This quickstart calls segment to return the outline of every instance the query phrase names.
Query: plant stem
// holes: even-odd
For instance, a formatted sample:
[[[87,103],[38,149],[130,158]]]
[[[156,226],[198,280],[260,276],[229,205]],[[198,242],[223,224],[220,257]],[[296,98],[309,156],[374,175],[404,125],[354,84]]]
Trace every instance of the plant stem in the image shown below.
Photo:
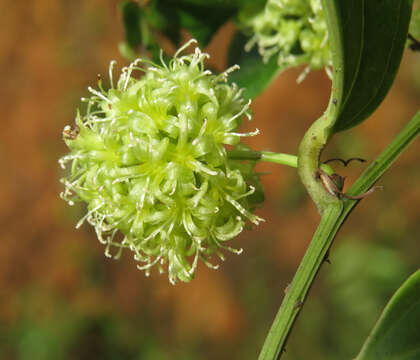
[[[338,231],[351,211],[360,200],[346,200],[330,204],[323,211],[320,223],[317,230],[291,283],[287,289],[286,294],[266,339],[258,360],[274,360],[280,358],[290,332],[301,309],[313,282],[323,262],[327,259],[329,250]],[[357,195],[369,189],[384,173],[405,149],[416,137],[420,131],[420,111],[402,130],[377,158],[362,174],[350,189],[348,193],[352,195]]]
[[[298,156],[294,155],[282,153],[277,153],[266,151],[237,150],[228,151],[228,157],[233,160],[241,160],[262,161],[274,163],[288,166],[296,168],[298,167]],[[329,176],[335,172],[332,167],[326,164],[322,164],[321,167]]]
[[[298,160],[297,156],[288,154],[270,152],[264,151],[266,152],[261,152],[261,160],[278,164],[282,164],[296,168],[298,164]]]
[[[292,282],[285,290],[286,294],[273,323],[264,344],[258,360],[273,360],[280,357],[289,334],[300,311],[303,305],[309,290],[316,275],[322,264],[327,257],[326,255],[334,237],[330,235],[335,233],[336,223],[342,211],[342,203],[340,202],[328,207],[324,212],[317,230],[301,262]]]

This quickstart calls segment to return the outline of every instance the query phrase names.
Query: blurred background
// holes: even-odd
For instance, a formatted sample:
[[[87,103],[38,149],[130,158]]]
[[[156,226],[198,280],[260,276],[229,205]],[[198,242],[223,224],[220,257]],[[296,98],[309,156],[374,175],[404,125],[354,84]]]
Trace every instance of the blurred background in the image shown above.
[[[88,224],[76,231],[75,224],[84,212],[83,206],[70,207],[59,198],[61,171],[56,160],[67,151],[61,137],[62,127],[72,123],[81,97],[87,95],[87,85],[95,84],[98,72],[106,76],[109,60],[116,59],[121,66],[127,63],[118,52],[118,44],[124,37],[117,1],[89,0],[58,1],[38,0],[33,2],[0,0],[0,60],[2,125],[0,133],[0,238],[0,359],[58,359],[110,359],[161,360],[256,359],[281,300],[317,225],[319,216],[293,169],[269,164],[260,164],[267,200],[257,213],[267,221],[255,229],[244,233],[231,244],[245,249],[241,256],[230,254],[217,272],[200,265],[194,280],[188,284],[170,285],[166,276],[153,275],[148,279],[137,268],[128,251],[117,261],[106,258],[93,230]],[[338,235],[331,253],[331,265],[324,265],[290,339],[284,359],[350,359],[355,355],[393,291],[419,266],[420,242],[420,144],[418,139],[380,181],[385,191],[376,192],[360,203]],[[312,72],[300,86],[295,82],[302,69],[283,72],[268,90],[253,103],[254,119],[245,129],[259,128],[262,134],[247,141],[255,149],[295,153],[305,130],[323,111],[329,98],[330,82],[323,71]],[[362,157],[372,161],[418,109],[420,104],[420,55],[407,52],[397,79],[385,101],[371,119],[355,129],[337,135],[324,157]],[[209,64],[220,70],[225,67],[225,55],[233,27],[230,23],[222,28],[206,50],[212,55]],[[337,164],[336,169],[350,184],[367,165],[353,162],[347,169]]]

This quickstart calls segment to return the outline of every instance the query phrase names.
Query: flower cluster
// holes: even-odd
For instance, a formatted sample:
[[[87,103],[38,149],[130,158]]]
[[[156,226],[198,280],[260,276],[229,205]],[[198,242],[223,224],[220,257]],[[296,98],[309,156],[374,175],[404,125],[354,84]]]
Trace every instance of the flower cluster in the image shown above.
[[[414,0],[413,5],[413,10],[411,19],[410,24],[409,32],[414,38],[419,39],[420,37],[420,0]]]
[[[331,78],[330,66],[332,66],[332,60],[328,40],[327,27],[320,0],[268,0],[263,8],[258,11],[252,5],[243,9],[238,16],[239,26],[246,32],[252,34],[245,48],[248,52],[256,44],[260,54],[266,63],[274,55],[278,56],[278,64],[280,68],[284,68],[308,64],[302,75],[298,78],[298,82],[302,81],[310,69],[318,69],[324,67]]]
[[[210,258],[214,253],[223,259],[222,249],[240,252],[223,244],[242,232],[248,221],[257,225],[262,219],[251,213],[261,198],[259,176],[253,171],[254,163],[229,159],[225,145],[240,146],[240,137],[256,135],[258,131],[247,133],[236,132],[244,116],[250,117],[249,102],[244,102],[239,87],[227,83],[228,75],[235,67],[216,75],[204,69],[204,60],[209,56],[196,47],[194,54],[180,55],[194,40],[179,49],[167,65],[162,59],[160,65],[139,59],[124,68],[117,83],[113,82],[113,61],[109,69],[110,88],[105,90],[100,80],[98,90],[89,87],[90,97],[81,99],[87,103],[86,115],[77,114],[75,125],[64,127],[63,138],[71,152],[59,160],[63,168],[71,161],[71,174],[63,180],[66,189],[61,195],[71,206],[76,201],[87,202],[88,212],[75,227],[80,227],[85,220],[94,226],[99,240],[106,245],[105,255],[110,256],[110,247],[118,248],[114,257],[119,257],[123,248],[129,248],[138,262],[138,268],[148,273],[155,264],[162,273],[167,268],[170,282],[191,280],[199,259],[212,268]],[[132,76],[136,71],[145,73],[139,79]]]

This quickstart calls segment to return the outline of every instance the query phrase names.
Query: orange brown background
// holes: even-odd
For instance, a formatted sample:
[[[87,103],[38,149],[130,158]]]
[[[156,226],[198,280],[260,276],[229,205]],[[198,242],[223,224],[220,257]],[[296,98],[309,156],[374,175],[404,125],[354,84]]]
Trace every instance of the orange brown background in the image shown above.
[[[87,85],[95,84],[97,72],[106,75],[110,59],[126,64],[118,52],[118,43],[124,36],[116,1],[85,0],[63,1],[12,1],[0,0],[0,71],[1,75],[0,190],[0,359],[255,359],[283,295],[283,290],[290,280],[320,219],[293,169],[261,163],[258,170],[269,173],[263,177],[266,195],[265,205],[257,212],[267,220],[256,229],[245,232],[233,244],[245,248],[242,256],[227,254],[226,261],[217,272],[200,265],[195,279],[190,283],[171,286],[166,277],[154,274],[148,279],[138,270],[127,252],[119,262],[104,258],[102,246],[96,239],[93,229],[85,224],[79,231],[74,228],[83,211],[82,207],[71,208],[58,197],[62,187],[58,180],[63,175],[56,161],[67,151],[61,139],[62,127],[72,122],[81,97],[87,95]],[[334,249],[342,243],[369,243],[392,250],[401,261],[405,270],[399,275],[397,285],[420,263],[420,154],[418,140],[401,157],[380,182],[385,188],[361,202],[340,232],[331,256],[332,265],[320,272],[320,278],[311,295],[325,314],[332,288],[324,285],[327,272],[335,272]],[[312,72],[300,86],[295,82],[302,68],[284,72],[253,104],[254,119],[245,129],[260,128],[262,134],[247,141],[254,149],[296,153],[299,142],[310,123],[320,116],[328,101],[331,83],[322,71]],[[372,160],[418,110],[420,103],[420,54],[407,53],[391,92],[372,118],[353,130],[338,134],[324,157],[362,157]],[[210,64],[221,70],[225,65],[224,56],[234,27],[230,24],[222,28],[206,50],[211,54]],[[304,326],[305,316],[313,319],[317,309],[303,311],[296,334],[292,335],[291,349],[285,358],[292,359],[299,354],[299,335],[310,331],[312,325]],[[353,163],[350,168],[335,167],[351,183],[365,166]],[[340,323],[315,317],[314,322],[339,327]],[[372,316],[374,320],[386,300],[385,295]],[[328,344],[314,343],[328,353]],[[59,333],[65,340],[48,340]],[[74,326],[72,318],[81,320]]]

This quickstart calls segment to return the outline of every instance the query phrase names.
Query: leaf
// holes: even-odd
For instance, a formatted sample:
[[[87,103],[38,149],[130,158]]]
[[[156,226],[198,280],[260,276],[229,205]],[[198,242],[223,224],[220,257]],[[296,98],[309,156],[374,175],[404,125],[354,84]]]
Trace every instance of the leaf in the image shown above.
[[[122,18],[125,31],[126,43],[131,49],[135,49],[141,44],[142,38],[140,29],[141,9],[139,5],[129,0],[125,0],[119,4],[120,10],[122,14]]]
[[[155,18],[148,9],[143,8],[137,3],[130,0],[125,0],[119,3],[119,7],[122,14],[122,18],[125,31],[125,41],[119,42],[119,51],[124,57],[131,61],[138,57],[138,53],[140,49],[144,52],[148,51],[149,53],[154,54],[159,52],[159,48],[156,42],[150,37],[150,27],[149,22],[156,19]]]
[[[126,41],[121,41],[118,45],[118,49],[121,55],[125,58],[130,61],[132,61],[138,57],[138,55],[135,50],[131,47],[130,47]]]
[[[203,46],[207,45],[213,36],[223,24],[224,24],[237,12],[237,6],[228,2],[221,3],[220,1],[213,2],[207,1],[170,0],[155,0],[156,7],[167,20],[169,22],[173,22],[175,18],[179,28],[184,28],[189,31],[194,38]],[[164,30],[165,35],[171,38],[173,29],[169,28]]]
[[[385,308],[377,323],[369,336],[356,360],[416,360],[420,359],[420,270],[418,270],[399,288]]]
[[[255,47],[251,52],[246,52],[244,48],[248,38],[240,32],[236,32],[230,46],[228,56],[228,65],[231,66],[238,64],[241,68],[229,75],[229,80],[235,83],[241,88],[245,88],[244,97],[253,99],[266,89],[271,82],[282,69],[277,65],[277,57],[273,56],[267,63],[263,63],[262,58]]]
[[[333,57],[334,70],[332,102],[336,108],[334,111],[336,119],[331,131],[336,132],[348,129],[360,123],[373,113],[386,96],[393,82],[400,64],[407,37],[412,7],[412,0],[321,0],[326,14]]]
[[[179,45],[181,28],[179,16],[174,16],[174,12],[164,7],[159,8],[158,0],[151,0],[147,6],[143,7],[131,0],[125,0],[119,3],[119,8],[121,12],[125,31],[125,41],[119,43],[119,50],[122,55],[131,61],[139,56],[139,50],[145,56],[150,57],[155,61],[159,61],[160,47],[155,38],[154,31],[159,30],[168,36],[169,39],[177,46]]]
[[[235,8],[223,8],[211,6],[199,6],[185,5],[180,7],[179,12],[181,20],[181,25],[187,29],[197,40],[202,47],[208,44],[213,36],[223,24],[225,24],[234,14],[236,10]]]
[[[181,39],[181,25],[179,16],[176,11],[176,9],[174,9],[160,0],[152,0],[146,9],[147,11],[147,20],[151,27],[158,29],[168,37],[173,43],[177,47],[179,46]]]

